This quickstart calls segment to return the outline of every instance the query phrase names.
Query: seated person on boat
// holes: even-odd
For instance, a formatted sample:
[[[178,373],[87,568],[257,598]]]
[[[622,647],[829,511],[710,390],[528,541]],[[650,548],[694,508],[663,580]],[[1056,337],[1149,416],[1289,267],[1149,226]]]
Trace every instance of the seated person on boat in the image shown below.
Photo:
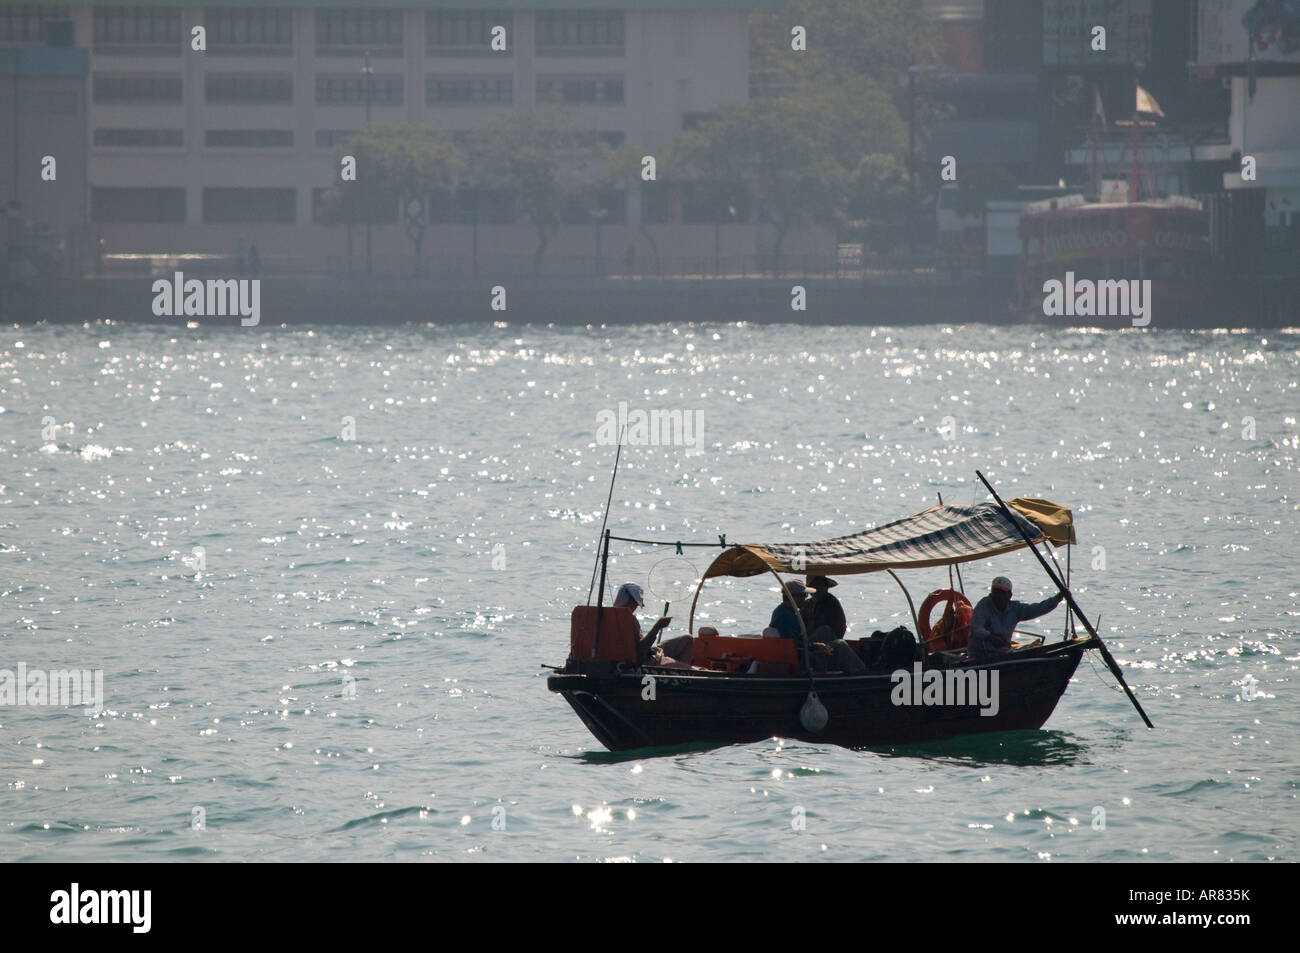
[[[798,608],[798,614],[785,598],[772,614],[770,623],[783,637],[794,640],[798,658],[803,661],[803,632],[805,626],[810,632],[809,660],[814,671],[843,671],[850,674],[865,674],[868,668],[842,637],[848,629],[840,603],[827,591],[835,582],[823,576],[808,577],[808,583],[816,594],[811,601],[807,595],[807,586],[797,581],[787,582],[785,587]],[[819,611],[819,603],[825,607]]]
[[[812,642],[829,644],[844,637],[847,631],[847,623],[845,614],[839,600],[828,591],[839,583],[823,575],[809,575],[806,581],[806,588],[811,591],[811,601],[807,604],[806,623]]]
[[[795,640],[797,650],[802,652],[803,630],[799,617],[803,615],[808,598],[804,584],[793,580],[784,585],[789,598],[783,598],[771,615],[769,625],[777,630],[782,638]]]
[[[1011,655],[1011,638],[1016,626],[1019,622],[1043,616],[1057,607],[1064,597],[1061,592],[1040,602],[1031,604],[1011,600],[1012,586],[1009,577],[999,576],[992,581],[990,593],[976,604],[971,618],[968,651],[970,661],[976,663],[996,661]]]
[[[692,637],[687,635],[667,640],[659,647],[654,644],[657,637],[671,623],[671,617],[663,616],[656,621],[649,632],[638,639],[638,659],[642,664],[671,665],[682,663],[689,665],[691,658]],[[644,607],[643,589],[634,583],[624,583],[618,591],[612,605],[627,608],[631,611],[639,635],[641,627],[635,617],[636,609]]]

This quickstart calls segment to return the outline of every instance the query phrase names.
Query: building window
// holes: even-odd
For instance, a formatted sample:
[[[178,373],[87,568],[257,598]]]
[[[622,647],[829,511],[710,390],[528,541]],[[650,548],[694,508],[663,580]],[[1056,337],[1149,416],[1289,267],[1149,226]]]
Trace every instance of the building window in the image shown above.
[[[182,40],[182,24],[180,9],[152,6],[120,6],[95,7],[93,12],[94,42],[96,49],[115,46],[138,47],[178,47]]]
[[[264,188],[211,187],[202,189],[203,221],[206,225],[231,223],[294,224],[296,219],[296,193],[294,188]]]
[[[44,23],[54,20],[67,20],[71,15],[69,6],[63,5],[36,4],[21,4],[17,5],[0,5],[0,45],[21,44],[45,44]]]
[[[294,144],[294,132],[290,130],[262,129],[209,129],[205,135],[205,145],[210,148],[292,148]]]
[[[537,54],[544,56],[592,55],[603,56],[622,56],[624,48],[624,14],[619,12],[555,11],[538,11],[536,22]]]
[[[80,105],[80,98],[77,91],[63,89],[23,88],[18,99],[18,110],[24,114],[47,115],[77,115]]]
[[[286,53],[292,50],[292,38],[293,9],[269,9],[250,7],[207,7],[204,11],[204,25],[207,31],[207,44],[210,52],[242,55],[261,53]]]
[[[321,105],[364,105],[367,101],[366,76],[335,75],[331,76],[317,76],[316,81],[316,104]],[[370,75],[369,80],[369,103],[378,106],[401,106],[404,102],[404,83],[402,75]]]
[[[165,188],[92,187],[91,192],[92,222],[104,224],[137,224],[184,223],[186,216],[186,195],[184,187]]]
[[[580,77],[539,77],[537,81],[537,99],[539,103],[561,103],[569,105],[622,105],[624,101],[624,82],[622,78]]]
[[[276,74],[257,76],[247,76],[223,74],[208,74],[205,78],[205,99],[210,104],[242,104],[246,105],[269,104],[290,104],[293,99],[293,80],[289,74]]]
[[[486,10],[452,10],[432,11],[426,12],[426,53],[433,55],[506,55],[513,47],[513,15],[509,10],[490,9]],[[491,50],[492,30],[496,26],[505,27],[507,52]]]
[[[509,76],[457,77],[430,74],[426,78],[426,101],[429,106],[493,106],[510,105],[513,101],[513,79]]]
[[[331,149],[349,140],[356,134],[356,130],[315,130],[315,144],[317,149]]]
[[[93,101],[98,104],[137,103],[166,103],[181,104],[183,97],[183,85],[181,77],[161,76],[157,77],[96,74],[93,80]]]
[[[94,132],[93,142],[96,147],[131,148],[181,147],[183,143],[183,131],[179,129],[98,128]]]
[[[367,50],[376,55],[402,55],[404,13],[400,10],[330,9],[318,9],[315,13],[316,50],[318,54],[342,53],[355,54]]]

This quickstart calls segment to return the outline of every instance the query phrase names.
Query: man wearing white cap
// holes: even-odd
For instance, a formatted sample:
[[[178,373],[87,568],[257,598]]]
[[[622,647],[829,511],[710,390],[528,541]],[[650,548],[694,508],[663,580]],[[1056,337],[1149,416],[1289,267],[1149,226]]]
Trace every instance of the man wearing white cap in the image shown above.
[[[691,657],[692,637],[688,635],[665,641],[662,648],[654,646],[657,636],[671,623],[671,617],[664,616],[658,619],[648,633],[639,639],[638,648],[639,659],[642,663],[663,664],[671,665],[678,662],[689,663]],[[627,607],[634,613],[639,608],[644,607],[644,597],[642,587],[633,583],[625,583],[618,589],[613,603],[614,607]],[[637,628],[639,634],[640,626],[638,621]]]
[[[1011,636],[1019,622],[1043,616],[1058,606],[1064,597],[1061,592],[1038,603],[1029,604],[1011,600],[1012,586],[1009,577],[999,576],[992,581],[990,593],[976,604],[971,618],[968,652],[970,661],[977,663],[996,661],[1011,652]]]

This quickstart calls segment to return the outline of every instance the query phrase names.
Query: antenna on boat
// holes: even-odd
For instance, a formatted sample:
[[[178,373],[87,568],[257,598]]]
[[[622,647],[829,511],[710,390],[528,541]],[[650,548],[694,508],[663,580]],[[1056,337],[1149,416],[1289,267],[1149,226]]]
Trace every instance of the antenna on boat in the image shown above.
[[[626,432],[626,423],[620,434],[607,500],[603,516],[601,531],[598,540],[598,549],[596,562],[593,568],[592,578],[586,603],[590,605],[591,595],[595,587],[597,572],[601,567],[602,561],[602,551],[605,561],[608,557],[608,541],[606,527],[616,478],[621,457],[621,450]],[[603,596],[603,578],[602,580],[602,598]]]
[[[1019,533],[1064,597],[1070,608],[1095,641],[1104,661],[1123,689],[1148,728],[1154,727],[1134,694],[1126,682],[1118,665],[1093,626],[1084,615],[1067,587],[1039,552],[1034,543],[997,492],[981,472],[977,470],[976,474],[993,496],[1004,513]]]

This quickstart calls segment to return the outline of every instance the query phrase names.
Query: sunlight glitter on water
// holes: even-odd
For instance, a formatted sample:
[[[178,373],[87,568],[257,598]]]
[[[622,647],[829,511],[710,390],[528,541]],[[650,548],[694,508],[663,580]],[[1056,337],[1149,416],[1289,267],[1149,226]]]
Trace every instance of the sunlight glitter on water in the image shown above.
[[[670,329],[412,328],[228,331],[125,327],[0,329],[0,544],[7,655],[47,667],[104,668],[106,713],[95,721],[63,710],[7,709],[0,730],[6,856],[122,859],[111,830],[132,830],[129,857],[163,856],[197,804],[208,808],[206,844],[223,860],[275,855],[292,839],[295,859],[319,860],[341,845],[356,859],[385,859],[394,842],[461,858],[467,845],[440,846],[485,804],[511,803],[508,829],[486,833],[493,859],[743,859],[756,849],[784,859],[916,858],[921,841],[986,859],[1297,859],[1295,763],[1300,714],[1286,703],[1300,658],[1289,643],[1300,616],[1291,549],[1300,495],[1294,409],[1300,359],[1298,335],[1096,334],[1033,328],[840,329],[685,325]],[[1095,616],[1158,727],[1146,733],[1100,671],[1082,667],[1050,722],[1030,738],[961,742],[902,752],[858,752],[788,741],[601,762],[597,743],[546,683],[537,663],[564,660],[569,610],[586,597],[613,453],[596,439],[596,413],[619,405],[703,412],[703,454],[652,444],[625,448],[609,523],[618,536],[792,541],[849,533],[946,501],[971,503],[979,466],[1014,493],[1058,499],[1074,507],[1081,537],[1071,569],[1081,602]],[[774,604],[770,583],[708,581],[696,620],[739,631],[762,631]],[[634,580],[672,603],[673,635],[686,626],[685,565],[662,566],[662,553],[629,549],[611,561],[612,585]],[[911,621],[894,583],[861,576],[838,587],[855,636]],[[374,787],[378,805],[460,804],[354,828],[355,799]],[[996,564],[1038,599],[1048,587],[1030,556]],[[931,831],[935,792],[964,810]],[[809,807],[807,837],[789,831],[794,796]],[[917,573],[913,594],[947,586],[946,573]],[[968,587],[987,586],[994,565],[964,568]],[[36,826],[65,819],[56,841]],[[1057,615],[1040,630],[1059,638]]]

